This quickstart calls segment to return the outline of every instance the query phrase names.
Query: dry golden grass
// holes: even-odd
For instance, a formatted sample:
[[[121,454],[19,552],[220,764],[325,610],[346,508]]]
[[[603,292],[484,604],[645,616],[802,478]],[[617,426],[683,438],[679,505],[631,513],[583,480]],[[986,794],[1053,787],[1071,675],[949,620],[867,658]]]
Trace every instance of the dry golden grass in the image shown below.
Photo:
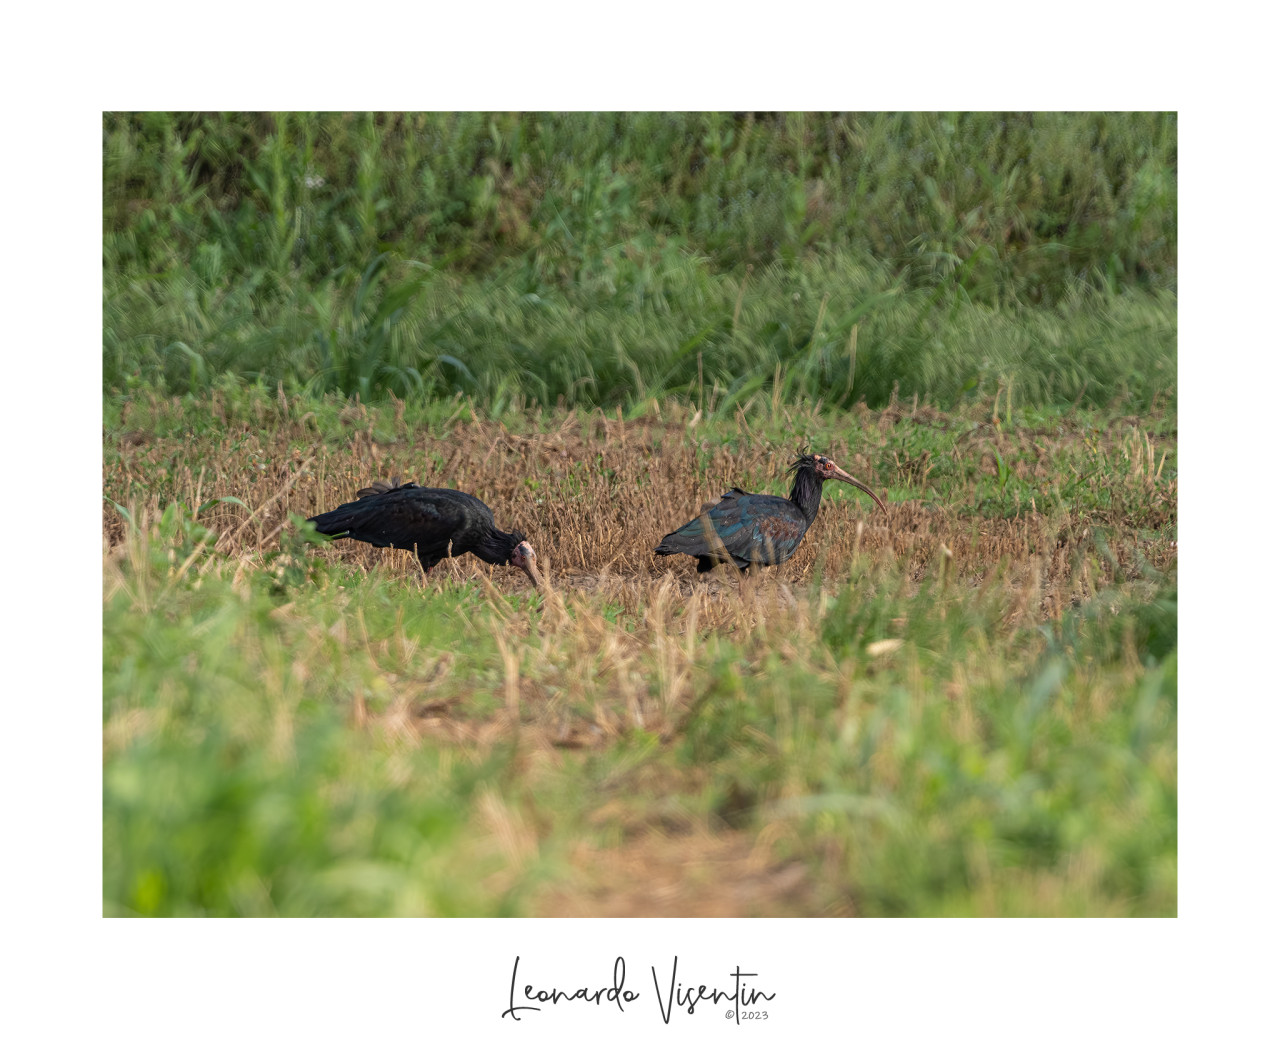
[[[509,787],[486,787],[471,808],[469,837],[500,869],[485,880],[496,893],[510,888],[548,847],[560,851],[567,872],[535,896],[531,910],[543,915],[656,915],[857,914],[859,898],[838,885],[859,858],[841,842],[825,841],[818,873],[794,855],[805,850],[785,813],[761,813],[747,830],[735,825],[738,812],[783,807],[806,794],[821,751],[799,747],[821,732],[858,735],[880,711],[862,680],[889,669],[912,690],[920,685],[919,651],[894,630],[866,646],[862,661],[824,648],[823,621],[852,570],[899,574],[901,593],[910,597],[927,573],[992,595],[1003,616],[1002,631],[981,632],[948,683],[946,733],[958,744],[985,738],[972,689],[1012,681],[983,651],[984,639],[1007,637],[1062,614],[1115,579],[1176,566],[1176,542],[1150,533],[1176,514],[1176,482],[1162,473],[1159,443],[1123,420],[1103,432],[1002,432],[989,424],[956,440],[952,462],[971,471],[945,485],[953,502],[890,501],[886,520],[856,492],[829,485],[818,519],[793,560],[745,580],[723,569],[698,577],[692,559],[655,557],[657,541],[730,486],[786,492],[790,451],[743,434],[736,449],[703,438],[691,412],[674,408],[639,420],[568,414],[544,431],[520,433],[465,412],[432,429],[397,422],[394,442],[378,435],[362,406],[349,407],[346,441],[323,443],[311,419],[294,417],[284,399],[270,434],[231,430],[215,438],[127,437],[103,475],[106,496],[129,505],[142,531],[133,536],[113,504],[103,506],[106,594],[141,593],[125,576],[128,559],[166,504],[178,500],[194,511],[211,499],[234,496],[250,507],[215,506],[200,518],[217,538],[176,566],[172,580],[209,566],[242,571],[266,567],[290,512],[305,516],[334,507],[374,480],[394,476],[471,491],[490,504],[500,527],[524,529],[552,583],[533,625],[524,575],[466,557],[445,561],[420,593],[463,579],[478,584],[486,607],[458,607],[456,625],[467,637],[497,648],[500,665],[482,693],[491,709],[475,711],[475,678],[458,675],[458,651],[421,644],[400,618],[370,634],[363,612],[348,609],[324,632],[286,602],[273,612],[291,649],[263,667],[277,710],[267,742],[287,758],[295,705],[329,657],[363,660],[372,679],[354,686],[348,715],[354,728],[383,735],[394,749],[429,745],[476,763],[501,748],[513,748]],[[572,758],[589,758],[638,730],[665,745],[685,739],[706,704],[723,696],[702,657],[709,636],[735,644],[747,668],[767,677],[766,660],[803,661],[834,695],[834,709],[820,727],[784,683],[768,691],[775,714],[769,733],[752,724],[735,740],[785,767],[756,793],[732,788],[712,820],[688,812],[713,781],[699,766],[650,765],[601,782],[582,837],[566,841],[561,824],[541,811],[541,795]],[[1142,503],[1080,512],[1065,507],[1004,517],[976,515],[973,504],[998,452],[1022,480],[1051,479],[1087,452],[1099,451],[1116,482]],[[939,482],[928,451],[908,456],[900,441],[902,425],[946,423],[938,411],[895,407],[878,415],[864,410],[850,419],[854,429],[820,446],[844,467],[883,490],[923,492]],[[417,590],[424,578],[410,554],[341,541],[324,548],[332,568],[372,566]],[[879,732],[864,782],[890,792],[904,783],[894,728],[921,725],[912,716]],[[1045,903],[1027,910],[1066,911],[1079,901],[1048,872],[1025,875]],[[112,717],[104,739],[111,752],[151,727],[145,715],[128,708]],[[1130,649],[1112,684],[1138,683],[1143,669]],[[1086,861],[1070,872],[1095,894],[1096,867]],[[1099,704],[1073,710],[1101,714],[1114,687],[1098,687]],[[895,458],[892,477],[876,480],[887,449]],[[978,852],[970,872],[982,883],[985,854]],[[392,781],[405,774],[409,762],[392,761]]]
[[[193,509],[214,498],[234,496],[253,511],[217,506],[201,519],[218,534],[211,551],[250,562],[273,545],[290,512],[306,516],[333,508],[376,479],[399,475],[424,485],[455,486],[485,499],[502,529],[523,529],[538,552],[541,567],[560,587],[587,588],[612,575],[651,582],[673,572],[684,595],[697,583],[733,581],[731,572],[697,578],[691,558],[654,556],[656,542],[731,487],[786,493],[791,451],[764,443],[754,448],[744,421],[736,449],[696,436],[696,414],[676,408],[638,420],[571,413],[549,432],[520,434],[466,412],[439,430],[399,424],[397,442],[378,443],[363,406],[349,407],[350,435],[339,447],[317,440],[314,424],[280,416],[273,439],[228,433],[212,448],[205,439],[148,439],[138,432],[123,441],[118,463],[104,468],[105,493],[116,500],[133,500],[144,514],[177,499]],[[1049,516],[1031,507],[1015,517],[974,515],[961,486],[954,503],[891,502],[886,520],[857,492],[828,484],[818,518],[793,558],[765,577],[791,586],[810,584],[817,563],[829,574],[845,574],[858,556],[905,562],[913,577],[944,563],[950,577],[977,585],[995,576],[1037,588],[1039,615],[1051,619],[1090,592],[1071,559],[1097,528],[1105,532],[1112,556],[1099,563],[1136,574],[1141,558],[1159,570],[1176,562],[1176,542],[1143,534],[1145,529],[1172,521],[1176,512],[1176,480],[1159,479],[1165,457],[1130,418],[1120,418],[1094,447],[1102,446],[1117,482],[1147,491],[1151,503],[1139,527],[1128,510],[1078,512],[1064,507]],[[896,406],[878,414],[864,410],[855,417],[857,445],[838,438],[821,447],[844,467],[880,488],[912,490],[929,483],[933,459],[927,450],[910,456],[892,443],[897,423],[946,424],[947,416],[934,410]],[[1020,429],[1006,434],[988,423],[960,437],[953,458],[975,457],[979,476],[996,475],[996,453],[1008,453],[1013,474],[1026,482],[1047,481],[1061,469],[1054,459],[1084,447],[1081,434]],[[340,541],[332,549],[337,557],[411,576],[419,571],[409,554]],[[123,540],[124,521],[111,505],[104,505],[104,535],[110,547]],[[889,449],[897,466],[892,479],[878,482],[870,456]],[[473,577],[482,565],[468,556],[448,563],[454,577]],[[487,573],[503,591],[519,584],[520,574],[498,568]],[[152,472],[157,466],[174,471],[165,494],[155,491]]]

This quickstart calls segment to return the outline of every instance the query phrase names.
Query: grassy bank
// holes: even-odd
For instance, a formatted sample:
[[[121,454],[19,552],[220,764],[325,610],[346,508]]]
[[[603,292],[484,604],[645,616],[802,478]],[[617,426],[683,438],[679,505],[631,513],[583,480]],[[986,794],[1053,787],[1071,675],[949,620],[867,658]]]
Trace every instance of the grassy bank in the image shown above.
[[[1175,388],[1176,118],[1152,114],[802,115],[140,115],[108,114],[104,120],[104,381],[121,395],[144,384],[191,395],[228,380],[374,399],[464,395],[499,411],[510,400],[627,407],[672,395],[703,405],[706,391],[736,402],[777,384],[784,402],[884,405],[895,391],[947,406],[1012,385],[1023,402],[1124,402],[1135,412]]]

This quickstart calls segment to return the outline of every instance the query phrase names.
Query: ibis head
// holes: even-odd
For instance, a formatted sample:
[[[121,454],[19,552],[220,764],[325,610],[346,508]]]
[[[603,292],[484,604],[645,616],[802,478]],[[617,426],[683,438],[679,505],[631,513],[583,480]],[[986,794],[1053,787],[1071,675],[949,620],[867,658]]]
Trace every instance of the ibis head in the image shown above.
[[[802,455],[791,468],[798,472],[804,465],[809,464],[815,474],[823,480],[832,479],[847,483],[861,490],[871,497],[882,512],[889,515],[884,502],[871,488],[841,468],[829,458],[820,454]]]

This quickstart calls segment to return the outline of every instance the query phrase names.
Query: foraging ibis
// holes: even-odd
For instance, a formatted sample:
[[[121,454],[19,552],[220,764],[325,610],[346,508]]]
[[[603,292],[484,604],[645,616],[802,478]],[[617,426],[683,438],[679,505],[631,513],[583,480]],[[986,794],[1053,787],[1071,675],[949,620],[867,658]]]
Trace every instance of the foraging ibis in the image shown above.
[[[320,533],[360,540],[381,548],[391,547],[414,552],[425,573],[446,556],[470,553],[491,564],[512,565],[523,570],[536,587],[540,584],[535,551],[520,531],[504,532],[496,528],[492,513],[486,504],[468,493],[451,489],[422,487],[412,482],[378,482],[357,492],[357,499],[310,518]]]
[[[721,563],[734,563],[740,571],[751,565],[777,565],[790,558],[817,516],[825,480],[833,479],[850,484],[869,494],[881,511],[888,512],[881,498],[869,487],[856,479],[823,455],[801,453],[791,466],[795,479],[789,497],[748,493],[736,487],[725,493],[719,502],[696,518],[664,537],[654,552],[660,555],[687,554],[698,559],[697,572],[704,572]]]

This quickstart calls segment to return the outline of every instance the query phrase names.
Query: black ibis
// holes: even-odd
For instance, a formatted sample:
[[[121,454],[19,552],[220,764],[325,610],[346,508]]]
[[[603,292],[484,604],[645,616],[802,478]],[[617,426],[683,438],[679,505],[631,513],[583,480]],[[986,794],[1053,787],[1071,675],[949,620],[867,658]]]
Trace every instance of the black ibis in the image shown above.
[[[871,488],[856,479],[824,455],[801,453],[790,468],[796,475],[789,498],[748,493],[736,487],[725,493],[719,502],[688,523],[664,537],[654,552],[660,555],[687,554],[698,559],[697,572],[704,572],[721,563],[732,562],[742,571],[750,565],[777,565],[792,556],[818,513],[824,482],[831,478],[850,484],[869,494],[882,512],[888,513],[883,502]]]
[[[504,532],[497,529],[489,506],[468,493],[451,489],[422,487],[412,482],[378,482],[357,492],[357,499],[310,518],[319,532],[334,536],[343,536],[381,547],[391,547],[414,552],[426,574],[445,556],[471,553],[491,564],[510,564],[523,570],[536,587],[539,583],[536,554],[521,531]]]

